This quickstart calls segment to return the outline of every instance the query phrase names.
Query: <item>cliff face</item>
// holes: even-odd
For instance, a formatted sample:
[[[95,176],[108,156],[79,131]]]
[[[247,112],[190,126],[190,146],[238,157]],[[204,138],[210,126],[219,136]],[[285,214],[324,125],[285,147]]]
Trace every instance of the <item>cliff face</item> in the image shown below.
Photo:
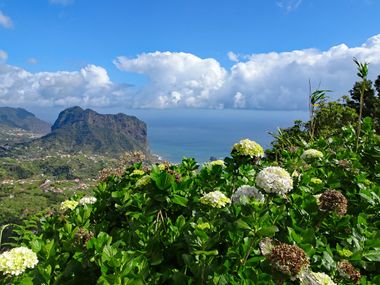
[[[45,134],[49,133],[51,128],[50,124],[35,117],[35,115],[21,108],[0,107],[0,126],[11,128],[16,128],[28,131],[39,134]]]
[[[103,115],[89,109],[84,110],[79,107],[72,107],[61,112],[51,129],[51,133],[41,138],[34,141],[33,145],[38,145],[46,149],[57,149],[68,152],[76,152],[81,151],[102,154],[114,155],[116,156],[126,151],[141,150],[139,151],[148,152],[147,139],[147,128],[145,123],[133,116],[129,116],[120,113],[115,115]]]

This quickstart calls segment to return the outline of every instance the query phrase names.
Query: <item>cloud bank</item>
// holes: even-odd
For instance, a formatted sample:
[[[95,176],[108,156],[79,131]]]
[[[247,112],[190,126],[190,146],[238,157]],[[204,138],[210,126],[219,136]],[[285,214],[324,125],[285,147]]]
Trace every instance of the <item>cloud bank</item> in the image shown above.
[[[125,86],[114,84],[110,79],[105,69],[101,67],[93,65],[88,65],[78,71],[70,72],[64,71],[31,73],[21,68],[5,64],[0,64],[0,104],[7,106],[40,106],[51,107],[55,106],[64,107],[78,105],[89,107],[96,107],[111,106],[119,104],[119,98],[122,93],[123,99],[127,99],[127,92],[125,92]]]
[[[225,68],[214,58],[201,58],[190,53],[172,52],[162,52],[144,53],[132,58],[121,56],[114,60],[115,66],[122,72],[143,74],[148,80],[142,86],[132,87],[127,84],[118,84],[112,81],[104,67],[89,65],[77,71],[38,72],[32,73],[18,67],[0,61],[0,105],[39,106],[58,106],[63,107],[77,105],[88,107],[108,107],[115,106],[129,108],[240,108],[265,109],[307,109],[309,78],[316,89],[321,82],[320,88],[334,90],[329,94],[334,100],[348,93],[356,80],[356,68],[352,60],[355,57],[370,64],[370,78],[373,79],[380,74],[380,34],[368,39],[365,43],[357,47],[349,47],[343,43],[324,51],[313,49],[297,50],[279,53],[275,52],[238,56],[232,52],[227,55],[234,62],[231,68]]]
[[[11,18],[6,15],[0,10],[0,26],[3,26],[5,28],[11,28],[13,27],[13,23],[11,19]]]
[[[380,34],[369,39],[362,46],[350,48],[344,44],[335,46],[326,51],[321,51],[314,49],[297,50],[279,53],[275,52],[245,56],[246,60],[237,62],[228,70],[224,69],[215,59],[202,59],[191,54],[185,53],[158,52],[139,55],[135,58],[119,57],[113,62],[122,71],[139,73],[148,77],[149,83],[142,87],[135,99],[138,106],[163,108],[172,107],[249,108],[270,109],[303,109],[307,107],[308,89],[308,81],[311,80],[316,89],[321,82],[321,88],[333,90],[335,99],[347,93],[356,80],[356,74],[353,57],[370,63],[370,71],[373,77],[380,74]],[[232,53],[227,54],[231,60],[238,61],[239,57]]]

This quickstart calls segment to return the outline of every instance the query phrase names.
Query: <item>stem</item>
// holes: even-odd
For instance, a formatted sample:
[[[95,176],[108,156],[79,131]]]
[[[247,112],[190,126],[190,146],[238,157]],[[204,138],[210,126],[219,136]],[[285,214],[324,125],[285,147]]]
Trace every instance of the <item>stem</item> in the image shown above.
[[[360,94],[360,103],[359,116],[358,121],[357,134],[356,147],[356,151],[358,150],[360,134],[361,132],[362,117],[364,101],[365,82],[364,80],[363,80],[361,87]]]
[[[2,243],[2,239],[3,231],[6,230],[4,229],[10,225],[11,224],[5,224],[7,225],[3,225],[1,228],[0,233],[0,250],[1,248]]]
[[[245,265],[246,261],[247,263],[248,258],[250,255],[253,249],[254,242],[254,238],[252,238],[250,245],[243,260],[242,265]]]

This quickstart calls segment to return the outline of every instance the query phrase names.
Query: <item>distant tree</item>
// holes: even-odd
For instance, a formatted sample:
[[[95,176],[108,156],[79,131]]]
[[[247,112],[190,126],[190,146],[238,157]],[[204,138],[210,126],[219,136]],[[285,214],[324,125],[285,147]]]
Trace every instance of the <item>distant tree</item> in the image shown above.
[[[378,75],[377,79],[375,81],[375,88],[377,92],[377,95],[379,98],[380,94],[380,75]]]
[[[363,117],[369,116],[373,118],[376,113],[376,103],[378,100],[378,96],[376,96],[372,81],[370,80],[366,80],[364,81],[356,82],[353,87],[349,92],[350,94],[350,98],[347,105],[354,109],[359,113],[360,107],[360,94],[362,86],[363,83],[365,87],[365,89],[363,99]]]
[[[351,97],[347,101],[347,105],[352,108],[355,109],[358,114],[360,113],[360,98],[362,90],[364,91],[363,96],[363,102],[362,117],[372,117],[376,131],[380,134],[380,74],[376,80],[374,84],[371,80],[365,79],[361,81],[356,82],[353,87],[349,92]]]
[[[344,104],[337,102],[333,101],[331,102],[325,102],[321,103],[315,115],[315,125],[314,125],[316,137],[328,137],[333,135],[337,135],[341,132],[341,128],[350,124],[356,126],[358,118],[358,115],[354,109]],[[305,126],[309,127],[310,123]]]

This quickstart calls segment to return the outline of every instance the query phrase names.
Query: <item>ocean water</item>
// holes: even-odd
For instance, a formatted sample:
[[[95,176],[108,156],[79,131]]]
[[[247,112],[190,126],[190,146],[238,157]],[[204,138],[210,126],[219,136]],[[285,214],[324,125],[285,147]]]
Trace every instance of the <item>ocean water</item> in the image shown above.
[[[207,161],[212,157],[223,158],[229,155],[232,145],[241,139],[248,138],[259,143],[265,148],[269,146],[273,138],[268,132],[274,132],[279,128],[290,127],[296,119],[307,120],[308,116],[308,111],[278,111],[244,110],[223,110],[189,109],[180,110],[176,109],[164,110],[144,110],[123,110],[123,113],[136,116],[147,123],[148,129],[148,140],[151,152],[158,155],[162,158],[171,162],[180,162],[183,157],[194,157],[199,163]]]

